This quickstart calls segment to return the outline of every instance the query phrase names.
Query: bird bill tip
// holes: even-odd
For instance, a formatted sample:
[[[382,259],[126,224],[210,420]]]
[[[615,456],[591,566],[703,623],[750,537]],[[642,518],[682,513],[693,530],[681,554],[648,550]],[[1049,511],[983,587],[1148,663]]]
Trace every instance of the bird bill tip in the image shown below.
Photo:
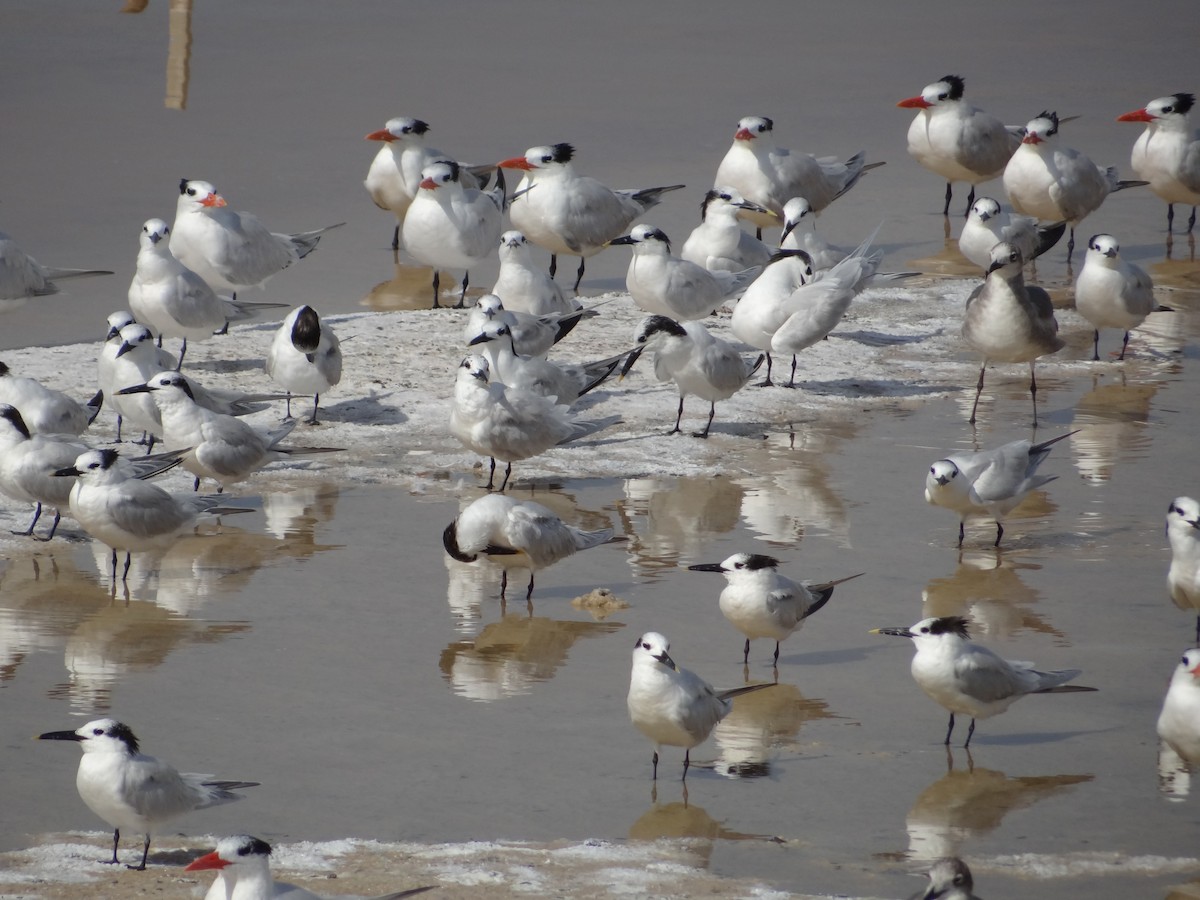
[[[524,157],[514,157],[500,161],[495,165],[499,168],[511,168],[529,171],[533,168]]]
[[[194,860],[185,867],[183,871],[196,871],[216,869],[221,869],[229,865],[228,861],[221,858],[215,850]]]
[[[1123,122],[1149,122],[1154,121],[1144,108],[1125,113],[1117,117],[1116,121]]]
[[[898,108],[913,108],[922,109],[927,108],[931,105],[920,96],[916,96],[901,100],[896,104]]]

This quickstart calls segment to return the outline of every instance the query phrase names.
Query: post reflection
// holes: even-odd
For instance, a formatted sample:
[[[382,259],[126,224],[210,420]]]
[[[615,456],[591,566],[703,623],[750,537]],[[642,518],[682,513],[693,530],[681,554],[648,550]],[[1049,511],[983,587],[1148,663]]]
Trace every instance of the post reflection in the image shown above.
[[[713,737],[720,752],[713,767],[717,772],[732,778],[764,777],[771,774],[771,762],[784,749],[798,747],[800,729],[807,722],[837,717],[823,700],[806,698],[791,684],[777,683],[774,687],[738,697],[730,713],[714,728]]]
[[[191,24],[193,0],[170,0],[168,11],[168,47],[166,71],[166,84],[164,104],[168,109],[186,110],[190,72],[190,58],[192,41]],[[120,13],[139,14],[147,9],[150,0],[125,0]]]
[[[970,620],[973,634],[994,637],[1009,637],[1022,631],[1053,635],[1057,640],[1064,641],[1066,637],[1043,617],[1031,609],[1040,599],[1040,593],[1026,585],[1020,578],[1021,571],[1039,571],[1042,565],[1021,561],[1019,554],[995,549],[960,551],[957,567],[952,575],[931,579],[922,593],[922,617],[963,616]]]
[[[737,526],[745,489],[730,477],[661,477],[629,479],[625,481],[625,498],[616,503],[623,533],[628,537],[627,546],[635,574],[652,580],[666,570],[676,570],[680,559],[695,559],[707,548],[715,536],[730,532]]]

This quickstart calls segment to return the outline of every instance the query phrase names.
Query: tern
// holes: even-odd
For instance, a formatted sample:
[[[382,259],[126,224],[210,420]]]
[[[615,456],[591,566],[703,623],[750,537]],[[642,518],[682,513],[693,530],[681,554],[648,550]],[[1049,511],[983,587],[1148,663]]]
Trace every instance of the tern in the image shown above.
[[[267,374],[288,392],[286,416],[290,418],[291,394],[313,394],[315,404],[307,424],[316,426],[320,395],[339,383],[342,375],[342,356],[339,340],[329,325],[321,321],[316,311],[309,306],[303,305],[290,312],[276,332],[266,358],[264,367]]]
[[[430,125],[419,119],[408,117],[398,117],[387,120],[384,128],[367,134],[364,139],[384,143],[370,165],[364,185],[377,207],[394,213],[397,221],[391,243],[392,250],[399,250],[400,229],[407,211],[418,191],[423,169],[435,161],[454,158],[443,151],[427,146],[424,141]],[[492,166],[465,167],[462,176],[467,187],[480,188],[488,179],[484,173],[489,172]]]
[[[1123,360],[1129,341],[1129,331],[1140,326],[1150,313],[1157,310],[1170,311],[1167,307],[1155,306],[1153,281],[1143,269],[1122,259],[1118,241],[1110,234],[1095,234],[1089,241],[1084,264],[1075,281],[1075,305],[1078,312],[1094,326],[1094,360],[1100,360],[1098,351],[1100,328],[1113,327],[1124,330],[1122,348],[1118,358]]]
[[[40,734],[39,740],[79,741],[83,752],[77,773],[76,786],[86,805],[98,816],[114,827],[112,863],[119,863],[117,852],[122,828],[143,833],[145,838],[141,863],[128,869],[145,870],[152,833],[168,822],[188,812],[243,799],[235,790],[257,786],[257,782],[233,781],[207,781],[208,775],[182,774],[165,762],[141,753],[138,740],[129,726],[108,717],[86,723],[75,731],[57,731]]]
[[[21,248],[19,244],[4,232],[0,232],[0,312],[7,312],[19,308],[31,297],[51,295],[60,291],[56,281],[77,277],[114,274],[109,270],[52,268],[43,266]]]
[[[86,451],[78,456],[73,465],[54,471],[55,476],[77,478],[69,496],[70,513],[90,536],[111,548],[112,575],[115,582],[118,550],[126,551],[122,581],[127,578],[132,552],[165,548],[174,543],[182,533],[192,528],[199,517],[249,512],[246,508],[220,506],[226,498],[216,495],[189,495],[171,494],[130,474],[128,469],[118,464],[118,453],[110,449]]]
[[[509,569],[528,569],[530,574],[526,595],[527,603],[533,593],[535,573],[577,552],[609,542],[613,539],[612,527],[589,532],[566,524],[551,510],[533,501],[520,501],[501,494],[487,494],[470,503],[443,531],[443,546],[451,557],[461,562],[470,563],[483,556],[502,567],[501,600],[505,599]]]
[[[911,896],[909,900],[980,900],[973,893],[974,886],[972,873],[966,863],[957,857],[947,857],[935,860],[927,874],[929,885],[923,890]]]
[[[949,745],[955,722],[955,713],[972,717],[964,747],[969,746],[977,719],[986,719],[1003,712],[1017,700],[1028,694],[1095,691],[1095,688],[1065,684],[1080,674],[1078,669],[1043,672],[1034,669],[1031,663],[1006,661],[989,649],[968,640],[967,619],[957,616],[926,618],[910,627],[888,627],[874,629],[872,633],[911,638],[917,651],[910,666],[913,678],[926,694],[950,712],[949,724],[944,743]]]
[[[711,271],[739,272],[754,267],[762,267],[768,262],[772,252],[763,242],[743,230],[738,219],[739,211],[773,215],[765,207],[747,201],[732,187],[711,188],[706,194],[701,206],[702,221],[691,233],[684,243],[680,254],[681,258]]]
[[[716,724],[728,715],[732,708],[732,699],[742,694],[774,686],[772,682],[754,684],[717,692],[711,685],[689,670],[678,667],[669,654],[670,644],[662,634],[648,631],[638,639],[633,650],[630,685],[626,702],[632,722],[654,745],[652,777],[656,780],[660,749],[665,745],[686,747],[682,777],[685,781],[690,763],[690,749],[706,740]]]
[[[853,187],[866,170],[882,164],[864,165],[865,154],[861,151],[842,163],[834,157],[818,157],[778,147],[775,143],[772,118],[749,116],[739,120],[732,145],[718,166],[714,187],[729,186],[735,188],[746,200],[770,210],[768,214],[746,211],[745,217],[761,229],[778,225],[782,220],[784,202],[801,195],[810,201],[813,211],[818,213]]]
[[[570,314],[575,307],[564,298],[562,290],[550,275],[533,261],[529,241],[519,230],[508,230],[501,235],[499,246],[500,269],[491,293],[499,297],[509,311],[534,315]]]
[[[1065,221],[1070,226],[1068,261],[1073,253],[1075,227],[1088,215],[1098,209],[1109,194],[1131,187],[1145,185],[1146,181],[1120,180],[1115,167],[1101,168],[1085,155],[1072,148],[1059,146],[1057,136],[1060,120],[1055,112],[1045,111],[1027,123],[1021,144],[1004,168],[1003,185],[1016,212],[1051,222]]]
[[[762,266],[754,266],[737,272],[713,271],[673,255],[668,236],[658,228],[643,224],[635,226],[629,234],[617,237],[609,242],[614,245],[631,245],[633,254],[626,276],[626,286],[635,303],[645,311],[681,321],[701,319],[711,314],[727,300],[737,296],[749,286],[762,270]]]
[[[812,207],[808,200],[802,197],[793,197],[786,202],[783,209],[784,221],[779,246],[779,250],[803,250],[810,256],[814,272],[829,269],[847,257],[852,251],[834,245],[817,235],[814,230],[799,230],[801,223],[812,214]]]
[[[98,379],[100,393],[111,400],[115,391],[125,385],[117,383],[118,354],[122,346],[121,329],[128,325],[136,324],[136,318],[128,310],[117,310],[107,316],[108,330],[97,361]],[[176,370],[178,364],[177,359],[159,346],[152,350],[154,371]],[[114,403],[118,413],[116,442],[121,442],[123,415]],[[145,328],[146,334],[150,334],[149,330]],[[137,380],[145,381],[145,377]]]
[[[1020,251],[1024,261],[1029,262],[1052,248],[1065,232],[1066,222],[1059,222],[1042,225],[1033,217],[1009,213],[993,198],[981,197],[971,206],[958,240],[958,247],[963,256],[986,271],[991,262],[991,249],[999,242],[1008,242]]]
[[[621,420],[612,418],[593,422],[573,420],[568,407],[531,391],[507,387],[504,383],[491,381],[489,362],[483,356],[471,355],[464,358],[458,369],[450,419],[450,431],[467,448],[491,459],[487,489],[493,488],[496,459],[506,462],[505,475],[499,490],[504,491],[511,474],[511,463],[535,456],[555,446],[585,437]]]
[[[859,577],[861,573],[825,583],[796,582],[778,572],[779,560],[766,555],[738,552],[719,563],[696,564],[688,567],[690,571],[719,572],[725,576],[727,583],[719,598],[720,611],[732,625],[745,636],[744,664],[748,663],[751,639],[767,638],[776,640],[773,661],[777,667],[781,642],[802,628],[807,619],[826,605],[838,584]]]
[[[33,378],[13,374],[8,365],[0,361],[0,403],[6,403],[20,410],[23,418],[30,431],[38,433],[79,435],[84,432],[99,413],[103,400],[103,395],[100,391],[84,406],[62,392],[44,386]]]
[[[129,307],[138,322],[147,326],[158,338],[179,338],[183,341],[176,368],[181,367],[189,340],[200,341],[227,330],[230,322],[250,318],[262,310],[286,307],[281,303],[248,303],[219,297],[208,283],[174,256],[166,239],[171,232],[165,221],[155,218],[144,222],[139,239],[140,245],[135,272],[128,291]]]
[[[675,425],[668,434],[679,433],[685,398],[692,394],[710,402],[710,412],[703,432],[693,432],[693,436],[707,439],[715,413],[715,401],[727,399],[744,387],[763,362],[765,354],[760,354],[756,362],[745,361],[731,344],[711,334],[705,326],[698,322],[679,323],[665,316],[651,315],[642,320],[635,333],[636,350],[629,354],[621,374],[623,378],[647,347],[654,349],[654,367],[656,379],[663,382],[674,381],[680,395]]]
[[[1070,432],[1035,445],[1027,440],[1015,441],[991,450],[951,454],[932,463],[925,479],[925,498],[928,503],[952,510],[960,516],[958,547],[963,546],[965,518],[975,516],[990,516],[995,520],[997,531],[994,546],[998,547],[1004,532],[1002,520],[1033,491],[1059,477],[1036,475],[1037,470],[1050,453],[1053,445],[1077,432]]]
[[[943,216],[948,216],[954,181],[965,181],[971,185],[967,206],[968,214],[975,199],[975,186],[1001,176],[1009,160],[1020,144],[1023,130],[1018,126],[1006,126],[1001,121],[963,99],[964,79],[956,75],[946,75],[938,81],[926,86],[919,95],[899,101],[897,107],[919,110],[907,131],[908,152],[920,165],[947,180]]]
[[[1194,104],[1194,95],[1190,93],[1177,93],[1150,101],[1144,108],[1118,116],[1117,121],[1146,123],[1146,128],[1133,147],[1131,159],[1132,168],[1139,177],[1147,180],[1152,191],[1168,203],[1168,234],[1173,226],[1174,203],[1190,204],[1193,208],[1188,223],[1188,233],[1192,233],[1196,220],[1196,206],[1200,204],[1200,133],[1190,127],[1188,115]]]
[[[232,292],[235,301],[238,289],[261,285],[271,277],[313,251],[324,233],[343,224],[339,223],[307,232],[288,234],[270,232],[252,213],[232,211],[213,185],[205,181],[182,179],[174,224],[168,246],[179,262],[196,273],[214,289]]]
[[[469,269],[486,259],[493,253],[501,235],[506,204],[504,179],[498,171],[497,187],[487,192],[463,185],[461,167],[453,161],[439,160],[423,168],[419,188],[405,216],[401,231],[406,249],[420,262],[433,268],[433,308],[439,308],[440,268],[463,270],[462,289],[456,308],[463,308],[469,280]]]
[[[1168,510],[1166,521],[1166,533],[1172,552],[1172,557],[1167,579],[1170,596],[1179,609],[1197,611],[1196,642],[1200,647],[1200,501],[1181,495],[1173,500]]]
[[[1200,764],[1200,649],[1188,649],[1182,656],[1172,675],[1157,723],[1157,733],[1181,758],[1192,764]]]
[[[464,341],[468,342],[483,333],[488,323],[507,326],[511,332],[514,351],[522,356],[542,357],[556,344],[574,329],[581,319],[595,317],[600,314],[594,310],[581,308],[565,313],[554,312],[541,315],[534,315],[509,309],[497,294],[488,294],[483,296],[471,310],[463,331]]]
[[[585,270],[586,259],[604,249],[612,239],[623,234],[635,220],[660,203],[664,193],[684,188],[682,184],[640,189],[612,190],[594,178],[577,174],[572,164],[575,149],[568,142],[552,145],[531,147],[523,156],[504,160],[497,164],[501,168],[519,169],[526,173],[519,185],[511,209],[512,224],[533,242],[552,253],[549,275],[555,275],[558,254],[581,257],[574,288],[577,292]]]
[[[1035,360],[1042,356],[1057,352],[1066,344],[1057,334],[1058,325],[1049,296],[1042,288],[1025,284],[1022,271],[1023,259],[1019,249],[1002,241],[993,247],[984,283],[968,296],[962,333],[964,340],[983,357],[976,394],[969,421],[974,424],[988,362],[1028,362],[1031,376],[1030,387],[1034,426],[1037,422]]]

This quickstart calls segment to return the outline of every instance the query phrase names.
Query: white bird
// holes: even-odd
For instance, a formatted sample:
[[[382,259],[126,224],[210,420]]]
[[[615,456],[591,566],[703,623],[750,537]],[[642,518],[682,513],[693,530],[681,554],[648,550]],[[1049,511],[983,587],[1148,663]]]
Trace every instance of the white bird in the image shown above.
[[[502,173],[498,173],[498,185],[489,192],[463,186],[461,167],[453,161],[439,160],[422,169],[422,180],[401,226],[405,246],[416,260],[433,268],[433,308],[439,308],[440,268],[464,270],[461,295],[455,308],[463,308],[469,280],[469,269],[486,259],[493,253],[503,229],[503,217],[506,206],[505,189]]]
[[[1001,176],[1009,160],[1020,144],[1023,129],[1004,125],[1001,121],[963,99],[964,81],[960,76],[948,75],[925,87],[919,95],[899,101],[897,107],[919,109],[908,130],[908,152],[920,165],[947,180],[943,215],[948,215],[954,181],[965,181],[971,185],[967,206],[969,211],[974,201],[976,185]]]
[[[1152,100],[1143,108],[1118,116],[1117,121],[1146,123],[1146,128],[1133,147],[1131,159],[1132,168],[1139,177],[1148,181],[1151,190],[1168,203],[1168,233],[1172,229],[1175,203],[1190,204],[1193,208],[1188,223],[1188,233],[1193,230],[1196,219],[1196,206],[1200,204],[1200,133],[1190,127],[1188,115],[1194,104],[1194,94],[1181,92]]]
[[[614,245],[631,245],[633,254],[626,276],[626,286],[635,303],[645,311],[681,321],[700,319],[712,313],[723,303],[745,290],[763,269],[758,265],[736,272],[710,271],[701,266],[672,255],[669,237],[659,229],[643,224],[635,226],[629,234],[617,237],[609,242]]]
[[[958,546],[962,546],[964,535],[964,522],[968,517],[989,516],[995,520],[997,528],[995,546],[999,546],[1004,530],[1001,521],[1033,491],[1056,479],[1059,476],[1038,476],[1036,471],[1048,456],[1054,444],[1077,432],[1071,432],[1035,445],[1027,440],[1014,441],[987,451],[954,453],[932,463],[925,479],[925,498],[928,503],[957,512],[960,518]]]
[[[967,864],[957,857],[947,857],[935,860],[927,874],[930,883],[925,889],[914,894],[909,900],[980,900],[973,893],[973,876]]]
[[[511,332],[515,351],[522,356],[544,356],[551,347],[572,331],[581,319],[594,317],[600,314],[593,309],[577,309],[570,312],[535,315],[508,309],[499,296],[492,294],[482,296],[470,311],[463,333],[464,342],[468,342],[482,333],[489,323],[504,324]]]
[[[529,241],[519,230],[509,230],[500,236],[499,251],[500,266],[497,279],[490,293],[497,295],[509,311],[537,316],[570,313],[576,308],[565,299],[562,290],[551,276],[533,261]]]
[[[314,395],[314,407],[307,424],[316,426],[320,395],[339,383],[342,375],[342,356],[339,340],[329,325],[321,321],[316,311],[304,304],[290,312],[276,332],[266,358],[264,367],[267,374],[288,391],[286,416],[290,418],[291,393]]]
[[[365,140],[383,142],[383,146],[375,156],[369,168],[364,184],[374,203],[381,209],[394,213],[397,221],[392,240],[392,249],[399,249],[400,230],[408,208],[416,195],[422,178],[422,170],[435,161],[454,158],[441,150],[427,146],[424,142],[429,126],[425,121],[409,117],[398,117],[387,120],[384,128],[367,134]],[[462,175],[465,186],[477,188],[488,179],[476,177],[493,167],[465,167]]]
[[[652,314],[642,320],[635,333],[636,350],[629,354],[621,375],[625,377],[646,347],[653,348],[655,377],[662,382],[674,381],[680,395],[675,426],[668,434],[679,433],[685,398],[693,394],[710,402],[710,413],[703,432],[693,432],[693,436],[707,439],[715,413],[715,401],[728,399],[745,385],[762,364],[764,357],[762,353],[753,364],[745,360],[731,344],[711,334],[705,326],[698,322],[679,323],[667,317]]]
[[[218,493],[231,484],[243,480],[270,463],[286,458],[339,451],[343,448],[286,446],[281,443],[297,424],[295,419],[270,432],[264,432],[232,416],[203,408],[197,402],[186,379],[178,373],[158,374],[145,383],[124,388],[118,394],[151,393],[161,415],[164,441],[172,446],[192,448],[184,455],[182,465],[195,476],[196,490],[202,478],[211,478],[219,483]]]
[[[227,330],[229,322],[250,318],[262,310],[287,306],[281,303],[248,303],[219,297],[206,281],[176,258],[165,240],[171,231],[163,220],[155,218],[145,221],[140,234],[136,270],[128,291],[129,307],[138,322],[148,327],[156,337],[179,338],[183,341],[176,368],[180,367],[186,353],[188,340],[202,341]]]
[[[779,560],[767,555],[738,552],[719,563],[697,564],[688,567],[691,571],[718,572],[725,576],[727,584],[719,596],[720,611],[732,625],[745,636],[744,663],[748,663],[751,639],[769,638],[775,640],[774,665],[778,663],[781,642],[802,628],[808,618],[821,609],[830,599],[837,584],[859,577],[861,573],[825,583],[796,582],[778,572]]]
[[[656,781],[660,749],[664,745],[685,747],[683,774],[685,780],[690,763],[690,749],[703,742],[715,727],[732,709],[732,699],[742,694],[773,686],[773,683],[760,683],[718,692],[711,685],[689,670],[678,667],[669,654],[670,644],[662,634],[648,631],[638,639],[633,651],[630,683],[627,705],[632,723],[654,744],[653,777]]]
[[[1115,167],[1101,168],[1085,155],[1072,148],[1059,146],[1057,139],[1059,119],[1055,112],[1043,112],[1028,123],[1020,146],[1010,159],[1003,173],[1003,184],[1012,206],[1017,212],[1050,222],[1066,221],[1070,227],[1068,260],[1074,250],[1074,229],[1080,221],[1099,207],[1110,193],[1148,183],[1144,181],[1121,181]]]
[[[773,251],[760,240],[742,229],[739,219],[739,211],[751,212],[771,215],[765,207],[745,200],[734,188],[718,187],[707,191],[701,206],[702,221],[690,234],[684,243],[680,254],[681,258],[711,271],[739,272],[749,268],[766,266]]]
[[[98,393],[84,406],[60,391],[48,388],[33,378],[14,375],[5,363],[0,362],[0,403],[6,403],[18,409],[30,431],[36,433],[81,435],[86,430],[99,412],[103,401],[103,393]]]
[[[944,743],[949,744],[957,713],[973,717],[964,746],[968,746],[974,731],[976,719],[986,719],[1003,712],[1017,700],[1030,693],[1061,693],[1094,691],[1094,688],[1065,684],[1080,674],[1078,669],[1044,672],[1033,669],[1033,663],[1004,660],[988,648],[968,640],[967,619],[957,616],[925,618],[909,628],[889,627],[874,629],[872,633],[912,638],[916,651],[911,666],[913,678],[926,694],[950,712],[949,724]]]
[[[1028,361],[1031,377],[1030,388],[1035,427],[1037,422],[1035,362],[1038,357],[1059,351],[1066,343],[1057,335],[1058,325],[1049,295],[1040,287],[1025,284],[1022,269],[1024,261],[1019,249],[1002,241],[993,247],[984,283],[975,289],[967,299],[962,335],[970,346],[983,355],[976,395],[968,423],[974,424],[988,362],[1016,363]]]
[[[511,463],[535,456],[555,446],[587,436],[621,420],[577,421],[572,418],[569,408],[532,391],[508,387],[501,382],[489,380],[490,365],[483,356],[469,355],[459,365],[450,417],[450,432],[467,448],[491,459],[487,489],[493,488],[496,459],[507,462],[504,478],[499,490],[503,492],[511,474]]]
[[[218,495],[171,494],[159,487],[140,480],[118,463],[118,453],[110,449],[84,451],[72,465],[55,471],[57,477],[77,477],[69,498],[70,513],[90,536],[111,548],[112,575],[115,581],[118,549],[126,552],[123,579],[127,577],[132,553],[169,547],[184,532],[192,528],[199,517],[248,512],[245,508],[219,506],[224,499]]]
[[[469,347],[478,347],[490,364],[490,377],[512,389],[529,391],[568,406],[609,378],[626,356],[625,352],[608,358],[587,363],[562,365],[537,357],[525,357],[517,354],[511,329],[506,323],[496,321],[485,324],[481,332],[468,342]]]
[[[1168,510],[1166,521],[1166,533],[1172,552],[1172,558],[1168,574],[1168,586],[1171,598],[1179,609],[1197,611],[1196,642],[1200,646],[1200,503],[1191,497],[1181,496],[1173,500]]]
[[[999,242],[1008,242],[1020,250],[1023,261],[1028,262],[1048,251],[1060,240],[1066,228],[1066,222],[1058,222],[1042,225],[1033,217],[1009,213],[993,198],[981,197],[971,206],[958,240],[959,252],[985,271],[991,263],[991,249]]]
[[[662,194],[684,188],[682,184],[650,188],[613,190],[594,178],[577,174],[572,164],[574,149],[568,142],[529,148],[524,155],[500,161],[497,167],[523,170],[525,174],[515,193],[510,213],[513,225],[531,241],[552,253],[550,275],[555,275],[558,254],[578,256],[580,261],[574,288],[577,292],[585,270],[586,259],[604,249],[612,239],[622,234],[636,219],[661,202]]]
[[[324,233],[345,223],[328,226],[312,231],[293,234],[272,233],[252,213],[231,211],[211,183],[184,179],[180,183],[180,194],[168,248],[179,262],[196,273],[214,289],[233,292],[235,301],[237,291],[247,287],[260,286],[272,276],[313,251]]]
[[[109,270],[52,268],[43,266],[27,253],[6,233],[0,231],[0,312],[9,312],[22,306],[30,297],[50,295],[59,292],[59,287],[54,281],[77,277],[114,274]]]
[[[852,251],[832,244],[816,234],[815,230],[799,230],[799,226],[812,212],[811,205],[805,197],[795,197],[788,200],[783,207],[784,222],[780,239],[779,250],[803,250],[810,256],[814,273],[831,268],[847,257]],[[814,220],[808,220],[815,225]]]
[[[473,562],[481,556],[502,567],[501,600],[505,599],[509,569],[528,569],[530,574],[526,595],[527,603],[533,592],[535,573],[577,552],[609,542],[613,537],[612,527],[590,532],[564,523],[553,511],[533,501],[520,501],[501,494],[487,494],[470,503],[443,531],[443,545],[448,555],[461,562]]]
[[[74,731],[57,731],[40,734],[39,740],[79,741],[83,752],[77,773],[76,786],[83,801],[95,814],[114,827],[112,864],[118,864],[117,851],[122,828],[145,834],[141,863],[128,869],[145,870],[152,833],[168,822],[188,812],[243,799],[235,790],[256,786],[257,782],[233,781],[206,781],[211,776],[181,773],[165,762],[140,752],[138,739],[127,725],[109,718],[92,720]]]
[[[1182,656],[1172,675],[1157,723],[1157,733],[1181,758],[1191,764],[1200,764],[1200,649],[1188,649]]]
[[[773,132],[774,122],[767,117],[749,116],[739,120],[732,145],[718,166],[714,186],[730,186],[738,190],[745,199],[769,210],[769,214],[747,212],[746,217],[760,229],[781,224],[785,201],[797,196],[806,197],[818,213],[856,184],[865,170],[882,164],[864,165],[865,155],[862,151],[841,163],[835,157],[817,157],[801,152],[795,152],[776,146]]]
[[[1077,311],[1094,326],[1094,360],[1099,360],[1098,348],[1100,329],[1104,327],[1115,327],[1124,331],[1121,353],[1118,358],[1123,360],[1129,340],[1129,331],[1140,326],[1150,313],[1156,310],[1153,281],[1143,269],[1122,259],[1118,241],[1110,234],[1097,234],[1090,238],[1084,264],[1075,281],[1075,306]]]

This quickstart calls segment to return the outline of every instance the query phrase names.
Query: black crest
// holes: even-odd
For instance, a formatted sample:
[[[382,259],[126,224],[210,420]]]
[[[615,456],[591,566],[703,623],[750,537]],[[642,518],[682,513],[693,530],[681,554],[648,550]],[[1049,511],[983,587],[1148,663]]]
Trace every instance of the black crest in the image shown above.
[[[122,741],[126,746],[130,753],[139,753],[139,744],[138,740],[130,728],[123,723],[118,722],[111,725],[105,733],[107,736],[115,738]],[[101,453],[112,453],[114,460],[116,456],[115,451],[106,450]]]
[[[1192,108],[1194,104],[1195,98],[1192,93],[1177,93],[1173,95],[1175,99],[1174,111],[1181,114],[1187,114]]]
[[[100,455],[103,469],[106,470],[115,465],[119,455],[117,451],[110,448],[106,448],[98,451]]]
[[[773,568],[778,566],[778,560],[767,555],[759,554],[750,554],[743,565],[743,568],[750,570],[758,570],[766,568]]]
[[[572,160],[574,152],[574,146],[568,143],[558,143],[552,146],[552,161],[558,163],[566,163]]]
[[[774,124],[772,119],[769,117],[762,116],[764,117],[759,117],[764,121],[765,125],[767,131],[773,131]]]
[[[1057,133],[1059,124],[1059,119],[1055,111],[1044,111],[1037,117],[1047,119],[1051,121],[1051,127],[1047,133],[1052,135]]]
[[[238,856],[247,856],[251,855],[262,856],[268,856],[272,853],[272,849],[270,845],[261,839],[254,837],[249,837],[237,849]]]
[[[701,205],[701,211],[702,221],[706,220],[707,209],[710,203],[720,197],[721,192],[715,188],[707,190]]]
[[[15,407],[5,404],[0,406],[0,416],[10,421],[14,428],[28,440],[31,436],[30,432],[19,411]]]
[[[949,616],[936,619],[929,627],[929,633],[934,635],[949,634],[955,634],[964,639],[968,637],[967,619],[960,616]]]
[[[457,520],[450,523],[445,529],[443,533],[443,544],[444,548],[449,555],[457,561],[467,563],[477,560],[477,555],[469,554],[462,551],[459,547],[457,541]]]
[[[418,119],[413,119],[409,130],[413,133],[419,135],[424,135],[429,129],[428,123]]]
[[[179,186],[179,190],[181,195],[186,193],[189,179],[185,178],[181,178]]]
[[[955,100],[959,100],[962,98],[964,89],[964,80],[961,76],[955,75],[945,75],[940,80],[950,86],[950,90],[948,94],[948,99]]]
[[[791,257],[798,257],[802,259],[811,270],[813,263],[812,258],[806,251],[798,249],[785,249],[776,251],[768,261],[768,266]]]
[[[4,363],[0,361],[0,377],[8,375],[10,371],[9,367]]]
[[[655,314],[647,317],[644,328],[644,331],[647,336],[660,332],[669,334],[678,337],[686,336],[686,330],[677,322],[665,316]]]

